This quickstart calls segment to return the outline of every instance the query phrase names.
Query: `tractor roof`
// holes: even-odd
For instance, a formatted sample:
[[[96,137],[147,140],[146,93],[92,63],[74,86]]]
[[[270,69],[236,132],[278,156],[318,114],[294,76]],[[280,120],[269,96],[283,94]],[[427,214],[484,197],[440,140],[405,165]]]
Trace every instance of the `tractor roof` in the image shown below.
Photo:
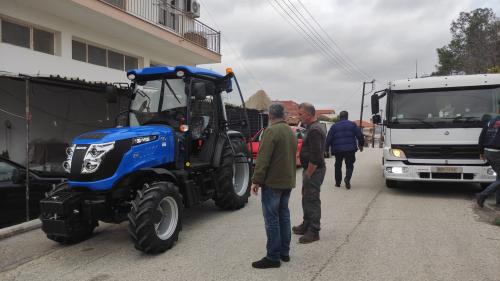
[[[135,79],[142,80],[141,78],[152,77],[161,77],[176,76],[178,71],[182,71],[189,75],[198,75],[205,76],[216,79],[224,77],[224,76],[218,73],[208,69],[201,68],[189,66],[161,66],[157,67],[148,67],[140,69],[134,69],[127,72],[127,77],[131,74],[135,75]]]

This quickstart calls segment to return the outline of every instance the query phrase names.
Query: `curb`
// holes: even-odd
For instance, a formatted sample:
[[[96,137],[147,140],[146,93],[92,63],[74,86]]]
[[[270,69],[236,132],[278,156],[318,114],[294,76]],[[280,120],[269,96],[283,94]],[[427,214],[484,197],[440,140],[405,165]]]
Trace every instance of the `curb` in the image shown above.
[[[0,240],[8,238],[16,235],[19,234],[27,232],[41,227],[42,222],[38,219],[36,219],[27,222],[8,227],[1,229],[0,230]]]

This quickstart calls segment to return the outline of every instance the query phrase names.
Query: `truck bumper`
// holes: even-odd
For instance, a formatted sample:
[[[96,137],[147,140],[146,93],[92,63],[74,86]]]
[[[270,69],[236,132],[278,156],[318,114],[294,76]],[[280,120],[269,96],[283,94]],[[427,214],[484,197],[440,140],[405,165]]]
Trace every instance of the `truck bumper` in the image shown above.
[[[454,166],[434,165],[408,165],[401,161],[385,161],[383,168],[384,177],[388,180],[401,181],[454,182],[489,183],[496,180],[496,175],[490,166],[462,166],[458,165]]]

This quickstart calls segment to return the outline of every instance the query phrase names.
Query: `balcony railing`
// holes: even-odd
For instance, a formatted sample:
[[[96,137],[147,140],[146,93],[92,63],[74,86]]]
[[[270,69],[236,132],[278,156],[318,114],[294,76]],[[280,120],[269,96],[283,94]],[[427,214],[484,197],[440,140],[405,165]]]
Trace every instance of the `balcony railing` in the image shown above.
[[[174,6],[169,4],[167,0],[97,0],[103,2],[150,23],[174,33],[189,41],[220,55],[220,32],[217,31],[195,19],[185,12]]]

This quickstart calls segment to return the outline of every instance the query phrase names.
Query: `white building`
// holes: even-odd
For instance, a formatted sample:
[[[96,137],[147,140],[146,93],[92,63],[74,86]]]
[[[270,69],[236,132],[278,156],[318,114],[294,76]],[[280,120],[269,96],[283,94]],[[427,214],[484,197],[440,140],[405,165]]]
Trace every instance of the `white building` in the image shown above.
[[[193,0],[10,0],[0,2],[0,71],[38,75],[58,75],[95,81],[118,82],[127,82],[125,71],[129,69],[158,65],[194,65],[220,62],[220,33],[196,20],[199,15],[199,3]]]

